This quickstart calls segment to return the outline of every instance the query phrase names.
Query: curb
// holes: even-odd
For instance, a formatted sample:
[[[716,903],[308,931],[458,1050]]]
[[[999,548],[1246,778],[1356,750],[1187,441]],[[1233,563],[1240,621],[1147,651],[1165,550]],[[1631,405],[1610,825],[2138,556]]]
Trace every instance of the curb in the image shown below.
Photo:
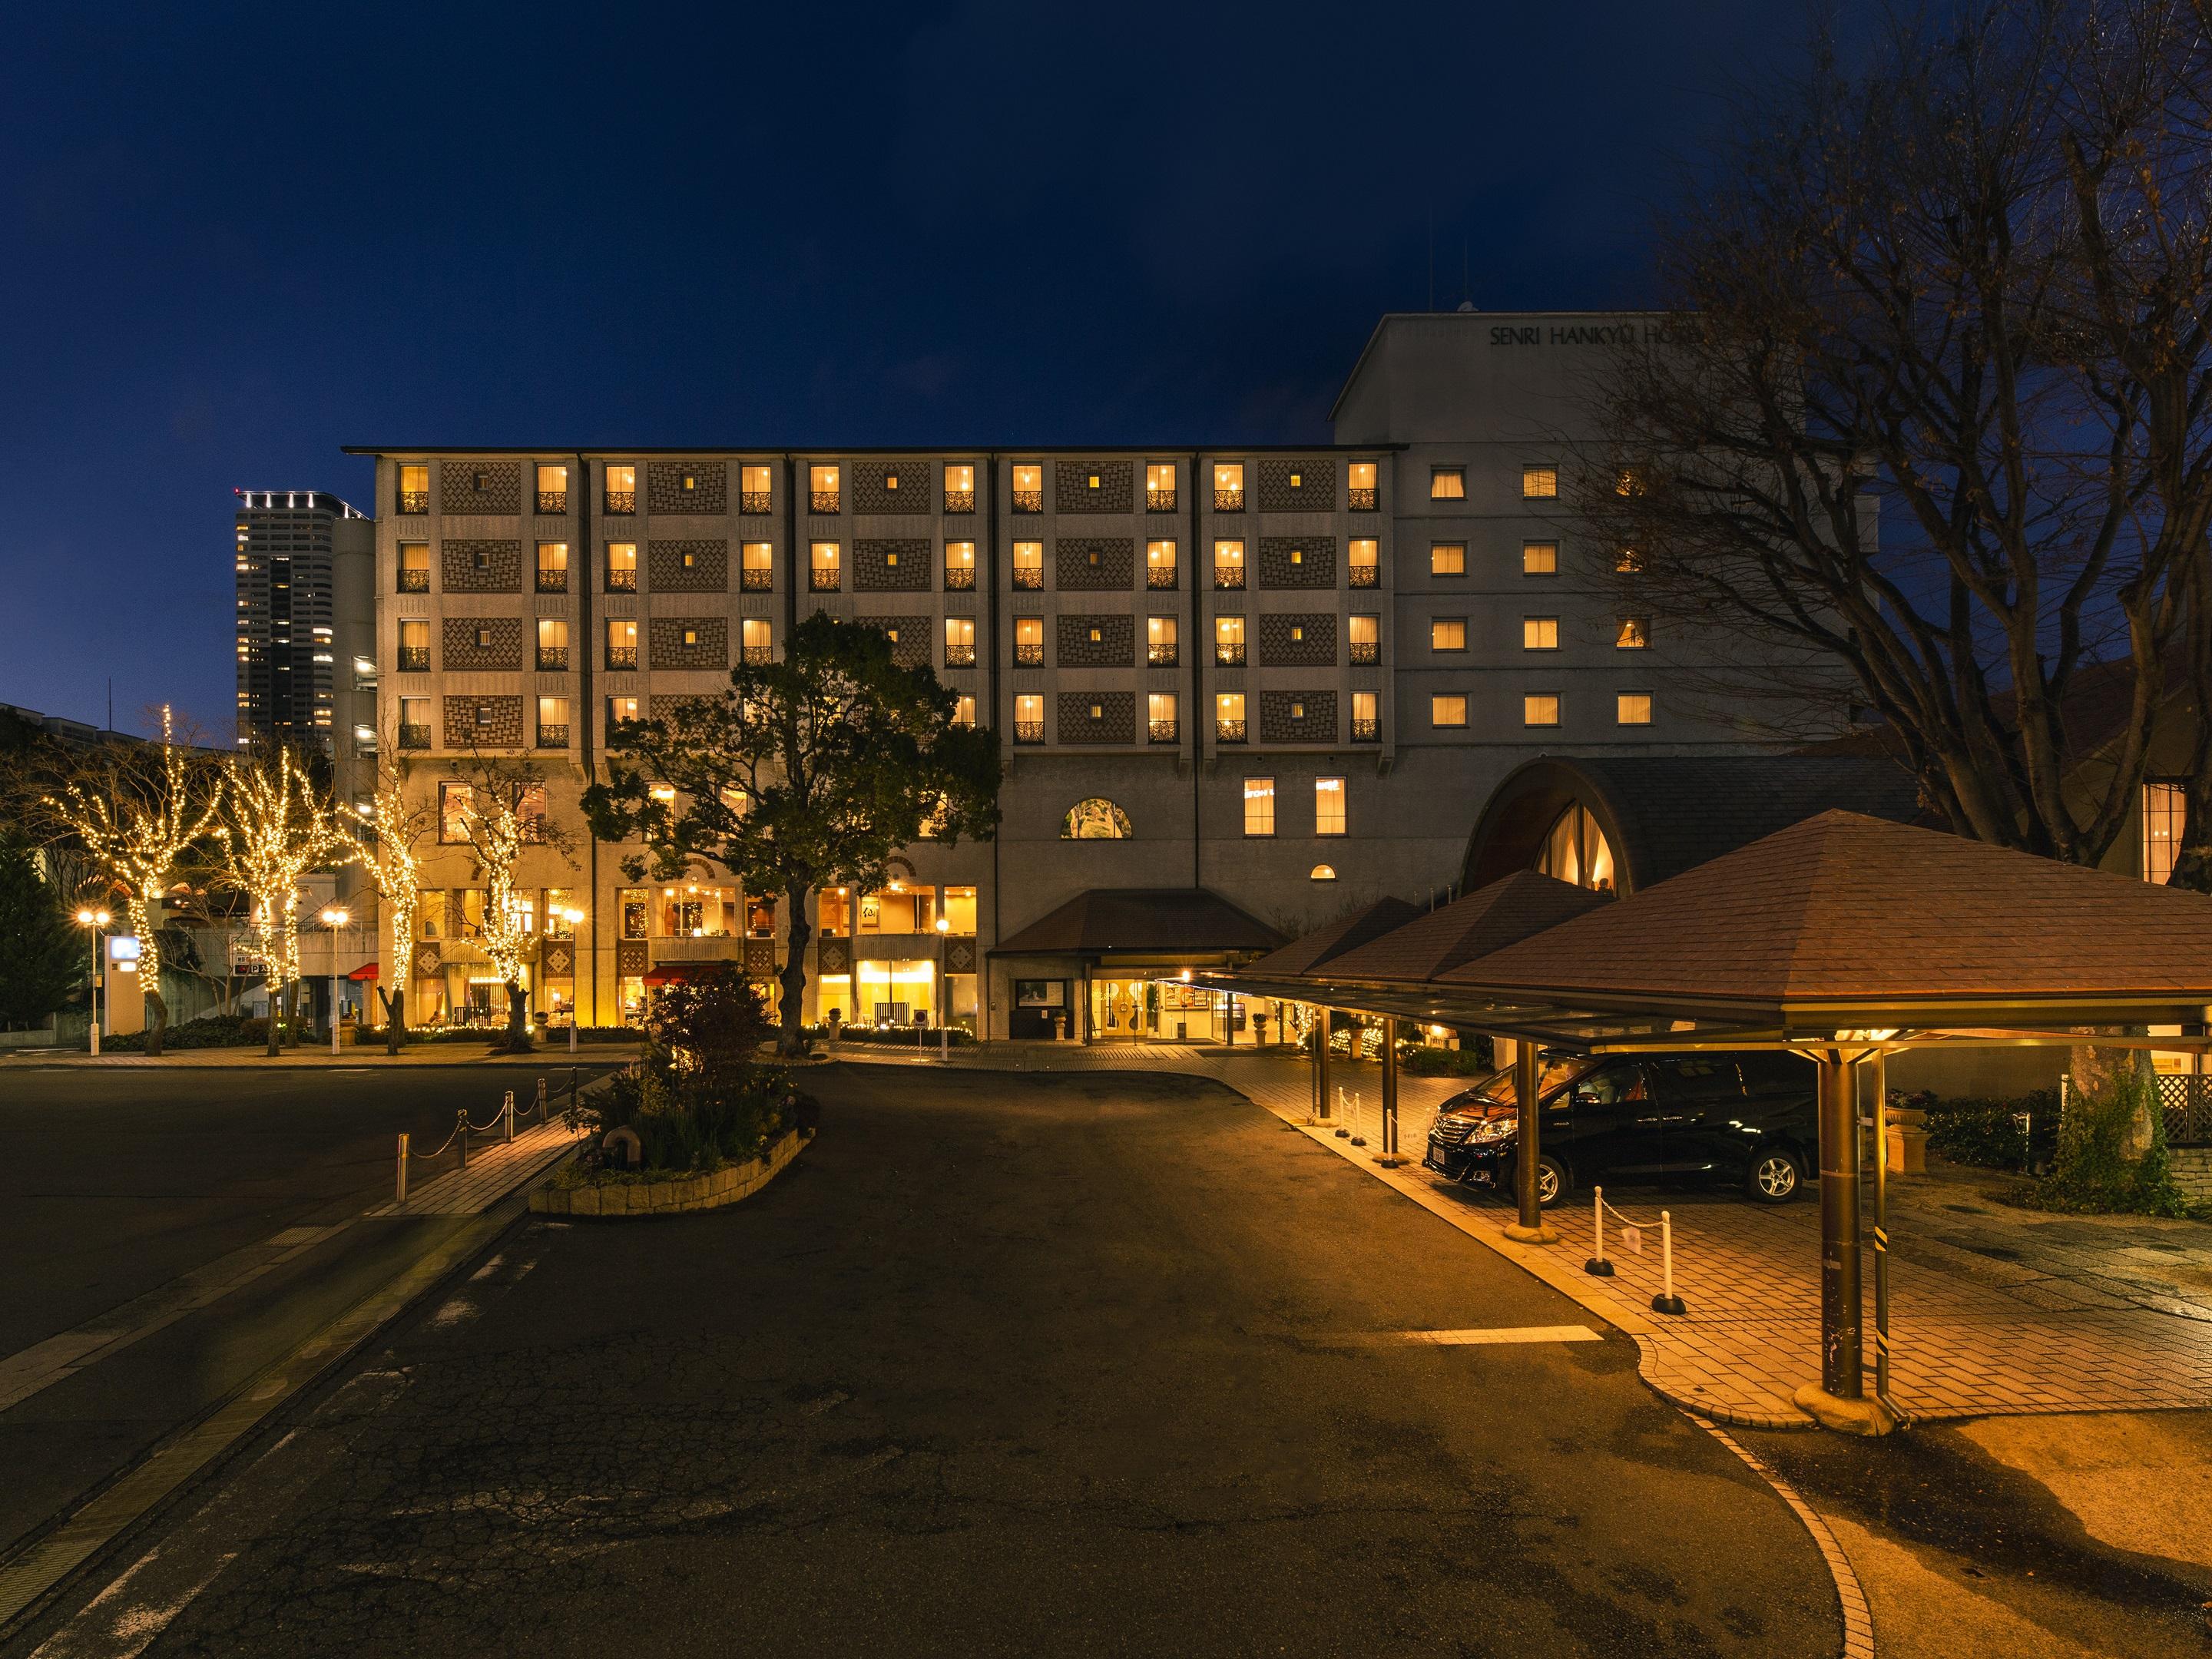
[[[528,1207],[532,1213],[577,1218],[624,1219],[710,1211],[738,1203],[763,1188],[788,1167],[815,1137],[811,1133],[793,1129],[757,1158],[709,1173],[647,1182],[617,1182],[558,1188],[550,1185],[550,1168],[529,1194]]]

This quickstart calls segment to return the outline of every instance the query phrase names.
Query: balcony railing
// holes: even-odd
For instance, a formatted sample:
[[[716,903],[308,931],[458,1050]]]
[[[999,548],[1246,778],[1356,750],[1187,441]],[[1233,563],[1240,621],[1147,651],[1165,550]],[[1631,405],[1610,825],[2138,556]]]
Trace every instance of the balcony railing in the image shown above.
[[[610,568],[606,573],[606,590],[611,592],[635,592],[637,589],[637,574],[635,568]]]
[[[536,492],[536,511],[541,514],[565,514],[568,509],[568,493],[565,489],[556,491],[539,490]]]
[[[1015,741],[1018,744],[1042,744],[1044,739],[1043,722],[1040,720],[1016,720],[1015,725]]]
[[[1218,590],[1243,590],[1246,585],[1244,567],[1241,566],[1218,566],[1214,569],[1214,587]]]
[[[429,495],[428,491],[400,490],[398,495],[398,512],[406,514],[427,514],[429,509]]]
[[[605,649],[605,667],[610,670],[635,670],[639,662],[639,647],[633,645],[608,645]]]
[[[1218,489],[1214,491],[1214,510],[1218,513],[1241,513],[1244,507],[1244,491],[1241,489]]]
[[[774,574],[772,567],[750,567],[742,569],[740,576],[741,590],[746,592],[771,592],[774,585]]]
[[[810,511],[817,514],[836,514],[841,512],[841,491],[810,491]]]
[[[1043,647],[1042,643],[1018,643],[1014,648],[1014,659],[1017,665],[1030,666],[1041,666],[1043,662]]]
[[[1178,566],[1173,563],[1147,565],[1146,572],[1146,587],[1153,591],[1171,591],[1178,587]]]
[[[1217,742],[1225,744],[1241,744],[1247,741],[1247,723],[1242,720],[1218,720],[1216,726]]]
[[[773,660],[773,647],[765,645],[751,645],[741,647],[742,661],[748,665],[765,665]]]
[[[1352,589],[1379,587],[1379,567],[1372,564],[1356,564],[1349,567],[1348,576],[1349,585]]]
[[[1379,720],[1375,718],[1355,718],[1351,720],[1351,738],[1353,742],[1368,743],[1379,741]]]
[[[536,656],[537,669],[542,672],[566,672],[568,667],[569,651],[567,646],[542,646],[537,648]]]
[[[1350,661],[1352,665],[1373,665],[1379,663],[1379,641],[1353,641],[1349,646]]]
[[[1016,489],[1012,492],[1012,510],[1018,514],[1036,514],[1042,512],[1042,489]]]
[[[428,593],[430,590],[430,572],[426,568],[401,568],[398,574],[398,592],[404,593]]]
[[[400,646],[398,651],[398,669],[402,672],[428,672],[430,667],[430,648],[427,646]]]
[[[1247,647],[1243,642],[1218,642],[1215,648],[1216,665],[1228,667],[1241,667],[1245,665]]]
[[[636,509],[636,497],[635,490],[617,491],[610,489],[604,493],[604,512],[610,515],[633,515]]]
[[[1154,513],[1170,513],[1176,509],[1178,491],[1172,488],[1162,489],[1147,489],[1147,511]]]
[[[1016,566],[1012,572],[1012,586],[1018,590],[1042,591],[1043,585],[1043,574],[1041,567]]]
[[[1356,512],[1373,512],[1378,510],[1379,489],[1374,487],[1350,487],[1347,491],[1349,510]]]
[[[569,742],[569,726],[565,724],[540,724],[537,732],[537,746],[540,748],[566,748]]]
[[[1174,666],[1177,660],[1177,644],[1172,641],[1147,643],[1147,660],[1149,665],[1158,667]]]
[[[947,667],[973,667],[976,662],[976,648],[972,645],[959,645],[947,644],[945,648],[945,663]]]
[[[1172,720],[1156,720],[1148,722],[1148,741],[1156,744],[1171,744],[1179,741],[1179,722]]]
[[[975,510],[975,493],[973,489],[947,489],[944,493],[944,512],[949,514],[972,514]]]
[[[749,515],[767,515],[773,512],[772,491],[740,491],[740,513]]]
[[[834,592],[841,590],[841,570],[836,568],[814,568],[810,570],[810,590],[817,592]]]
[[[430,728],[427,724],[401,723],[398,729],[398,744],[401,750],[427,750],[431,746]]]
[[[965,592],[973,590],[975,583],[975,573],[973,565],[959,566],[948,565],[944,571],[944,587],[946,592]]]
[[[568,592],[568,574],[566,569],[540,568],[536,574],[536,591],[541,593],[554,594]]]

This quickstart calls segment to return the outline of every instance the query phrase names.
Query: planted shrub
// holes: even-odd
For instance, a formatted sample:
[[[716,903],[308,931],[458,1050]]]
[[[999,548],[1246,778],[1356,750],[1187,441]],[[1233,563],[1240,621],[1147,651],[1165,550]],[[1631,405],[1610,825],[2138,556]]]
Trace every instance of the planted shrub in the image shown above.
[[[1928,1147],[1954,1163],[1983,1168],[2023,1171],[2049,1169],[2055,1159],[2058,1140],[2059,1104],[2057,1089],[2033,1091],[2019,1097],[1940,1098],[1933,1096],[1917,1097],[1907,1103],[1927,1110]],[[2025,1133],[2020,1120],[2024,1113],[2029,1121]]]
[[[2059,1127],[2054,1172],[2038,1191],[2045,1207],[2095,1212],[2122,1212],[2178,1217],[2187,1213],[2187,1204],[2172,1178],[2162,1114],[2145,1078],[2136,1070],[2118,1071],[2108,1092],[2094,1096],[2078,1091],[2071,1098]],[[2133,1151],[2137,1123],[2147,1114],[2150,1142],[2138,1157]]]

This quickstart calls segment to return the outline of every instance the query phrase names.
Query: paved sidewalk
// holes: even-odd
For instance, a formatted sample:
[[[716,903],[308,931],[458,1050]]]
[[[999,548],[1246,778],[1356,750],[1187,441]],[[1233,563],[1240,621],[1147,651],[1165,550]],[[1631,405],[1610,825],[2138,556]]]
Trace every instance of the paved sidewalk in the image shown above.
[[[1917,1418],[2212,1407],[2212,1229],[2193,1221],[2049,1216],[1995,1204],[1971,1171],[1894,1182],[1891,1226],[1893,1399]],[[1222,1081],[1638,1338],[1644,1377],[1665,1396],[1717,1420],[1760,1427],[1807,1427],[1791,1395],[1819,1376],[1820,1250],[1817,1203],[1760,1207],[1729,1194],[1632,1188],[1613,1193],[1611,1202],[1642,1226],[1641,1252],[1626,1250],[1616,1221],[1606,1250],[1617,1272],[1605,1279],[1582,1271],[1595,1242],[1589,1195],[1550,1215],[1562,1242],[1548,1248],[1516,1244],[1502,1234],[1515,1213],[1505,1198],[1446,1183],[1418,1166],[1431,1112],[1462,1079],[1402,1078],[1400,1152],[1412,1162],[1390,1170],[1342,1136],[1306,1126],[1310,1084],[1304,1061],[1213,1049],[1006,1044],[967,1051],[952,1062],[1001,1070],[1170,1069]],[[1675,1288],[1688,1312],[1673,1318],[1650,1310],[1661,1281],[1659,1224],[1662,1208],[1674,1221]],[[1338,1064],[1333,1079],[1363,1099],[1364,1134],[1376,1135],[1379,1066]],[[1869,1252],[1865,1312],[1869,1387],[1873,1358],[1873,1267]],[[841,1059],[877,1060],[848,1047]]]
[[[532,1063],[549,1066],[623,1064],[636,1058],[641,1051],[638,1044],[585,1044],[573,1055],[557,1041],[519,1055],[470,1043],[412,1044],[397,1055],[388,1055],[381,1046],[348,1048],[334,1057],[326,1047],[288,1050],[274,1058],[247,1046],[173,1051],[157,1057],[126,1053],[105,1054],[96,1058],[77,1050],[24,1049],[0,1052],[0,1067],[88,1069],[143,1068],[149,1069],[235,1068],[248,1069],[437,1066],[509,1063]]]

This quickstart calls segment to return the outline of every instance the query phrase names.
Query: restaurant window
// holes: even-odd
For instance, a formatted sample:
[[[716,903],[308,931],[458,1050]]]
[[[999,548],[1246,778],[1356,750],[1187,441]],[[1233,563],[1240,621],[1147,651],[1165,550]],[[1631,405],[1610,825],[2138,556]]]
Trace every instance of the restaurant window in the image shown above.
[[[1463,500],[1466,495],[1465,482],[1465,469],[1461,466],[1432,466],[1430,495],[1431,500]]]
[[[1547,651],[1559,649],[1559,625],[1557,617],[1529,617],[1523,619],[1523,649],[1527,651]]]
[[[649,937],[650,898],[647,890],[641,888],[625,888],[617,890],[617,902],[619,921],[619,938],[623,940],[641,940]]]
[[[1462,728],[1468,725],[1468,699],[1463,694],[1440,694],[1431,696],[1431,726],[1438,728]]]
[[[2186,793],[2185,785],[2171,782],[2151,782],[2142,785],[2141,801],[2142,821],[2142,872],[2145,881],[2162,884],[2169,884],[2177,862],[2186,818]]]
[[[746,899],[744,904],[744,935],[756,939],[773,939],[775,935],[777,906],[775,898],[753,895]]]
[[[860,896],[856,931],[860,936],[926,934],[934,931],[936,892],[933,887],[916,887],[895,878],[886,889]]]
[[[739,913],[737,892],[733,888],[692,884],[664,886],[660,890],[659,908],[660,935],[666,938],[725,938],[737,936]]]
[[[1243,780],[1243,832],[1248,837],[1273,836],[1275,833],[1274,801],[1274,780],[1271,777],[1248,777]]]
[[[1102,839],[1120,840],[1133,838],[1133,832],[1129,817],[1118,805],[1101,796],[1079,799],[1065,813],[1060,831],[1061,840]]]
[[[1546,465],[1523,466],[1522,477],[1522,493],[1523,499],[1553,499],[1558,496],[1558,472],[1555,465]]]
[[[445,781],[439,784],[439,802],[440,842],[447,844],[466,844],[469,841],[469,817],[474,799],[471,785],[456,781]]]
[[[1463,617],[1438,617],[1431,619],[1431,650],[1437,652],[1463,652],[1467,647],[1467,623]]]
[[[1621,619],[1616,634],[1616,647],[1620,649],[1647,649],[1650,641],[1648,619],[1631,617]]]
[[[447,917],[447,894],[443,889],[429,889],[418,893],[417,933],[420,939],[435,940],[450,936]]]
[[[1464,544],[1435,544],[1431,545],[1431,565],[1432,576],[1459,576],[1466,574],[1466,549]]]
[[[1653,701],[1649,693],[1620,693],[1616,698],[1616,723],[1624,726],[1639,726],[1651,724]]]
[[[1344,836],[1346,832],[1346,781],[1343,777],[1316,777],[1315,784],[1316,835],[1319,836]]]
[[[975,886],[945,886],[942,896],[942,919],[947,922],[946,933],[955,936],[973,937],[977,933],[977,890]]]
[[[1555,575],[1558,572],[1558,547],[1555,542],[1526,542],[1523,545],[1523,575]]]
[[[1534,727],[1557,726],[1560,722],[1560,696],[1555,693],[1538,693],[1523,696],[1523,726]]]
[[[852,927],[852,906],[848,888],[840,887],[834,890],[824,890],[818,894],[817,931],[818,934],[829,937],[842,937],[849,935]]]

